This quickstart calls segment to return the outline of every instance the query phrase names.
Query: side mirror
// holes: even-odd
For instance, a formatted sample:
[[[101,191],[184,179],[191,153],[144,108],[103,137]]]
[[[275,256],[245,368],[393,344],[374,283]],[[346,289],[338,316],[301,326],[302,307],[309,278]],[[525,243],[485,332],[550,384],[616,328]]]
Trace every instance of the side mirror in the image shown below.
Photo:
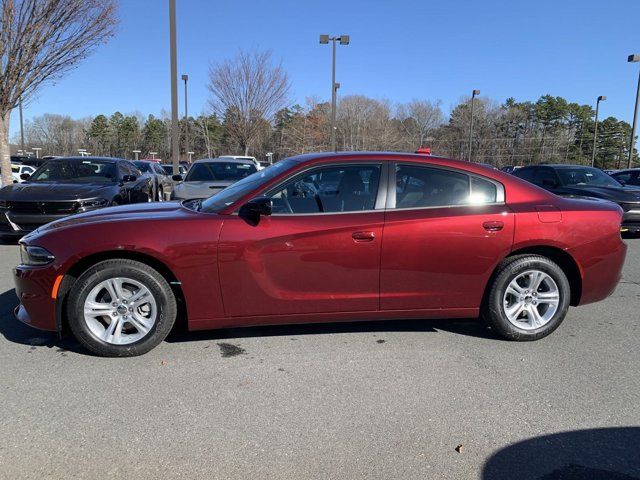
[[[239,216],[244,219],[249,223],[254,226],[258,224],[261,216],[268,216],[272,214],[272,200],[267,197],[258,197],[251,200],[242,206],[239,211]]]
[[[30,174],[26,173],[22,173],[21,175],[20,173],[20,178],[23,180],[28,180],[30,178]]]
[[[124,175],[122,178],[123,182],[127,183],[136,181],[137,177],[134,175]]]
[[[178,182],[183,181],[183,179],[182,175],[178,174],[174,175],[171,176],[172,180]]]

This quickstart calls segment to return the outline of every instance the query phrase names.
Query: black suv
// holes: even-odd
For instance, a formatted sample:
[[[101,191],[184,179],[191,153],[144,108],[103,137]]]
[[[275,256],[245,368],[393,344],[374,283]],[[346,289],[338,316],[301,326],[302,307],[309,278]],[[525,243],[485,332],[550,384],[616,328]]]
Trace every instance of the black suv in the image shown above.
[[[636,187],[626,187],[613,178],[597,168],[577,165],[533,165],[514,170],[513,175],[528,181],[560,196],[579,196],[597,198],[612,201],[620,205],[624,211],[622,230],[636,233],[640,231],[640,189]]]

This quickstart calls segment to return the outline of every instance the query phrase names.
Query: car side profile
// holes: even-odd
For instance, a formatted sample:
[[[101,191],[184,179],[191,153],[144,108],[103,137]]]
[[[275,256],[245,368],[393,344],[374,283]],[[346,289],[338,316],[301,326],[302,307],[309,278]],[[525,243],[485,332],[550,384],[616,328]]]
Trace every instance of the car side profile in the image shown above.
[[[36,328],[72,334],[89,350],[104,356],[131,356],[145,353],[164,340],[177,319],[192,330],[275,324],[389,319],[470,318],[482,316],[496,334],[510,340],[536,340],[553,332],[561,323],[570,307],[604,300],[618,284],[627,249],[620,236],[621,208],[614,203],[592,199],[561,198],[507,173],[466,162],[415,154],[361,152],[312,154],[288,158],[243,179],[207,199],[116,207],[78,215],[46,225],[21,240],[22,262],[15,270],[16,291],[21,303],[16,312],[17,319]]]

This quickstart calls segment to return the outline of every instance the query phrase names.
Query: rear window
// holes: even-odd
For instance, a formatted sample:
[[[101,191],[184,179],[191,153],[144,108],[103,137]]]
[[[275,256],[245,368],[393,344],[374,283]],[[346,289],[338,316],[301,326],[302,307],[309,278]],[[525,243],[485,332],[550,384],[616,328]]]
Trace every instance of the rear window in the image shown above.
[[[226,162],[214,162],[208,163],[204,163],[197,163],[193,165],[186,176],[185,181],[230,181],[234,182],[246,177],[257,171],[255,164],[246,163]]]

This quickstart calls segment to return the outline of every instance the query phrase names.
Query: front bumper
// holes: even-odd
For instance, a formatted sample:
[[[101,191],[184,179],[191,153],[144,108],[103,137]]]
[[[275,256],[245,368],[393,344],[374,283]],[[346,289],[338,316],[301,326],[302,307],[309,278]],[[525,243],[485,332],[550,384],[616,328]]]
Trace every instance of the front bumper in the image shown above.
[[[53,214],[18,214],[5,211],[0,213],[0,237],[21,237],[31,232],[41,226],[56,220],[70,216],[66,214],[59,215]]]
[[[56,312],[56,299],[52,295],[52,291],[57,275],[54,266],[38,267],[21,266],[14,268],[14,279],[17,295],[20,303],[15,312],[16,318],[27,325],[46,331],[58,331],[59,327]]]
[[[640,205],[623,204],[621,206],[624,210],[622,222],[621,227],[621,231],[626,232],[630,232],[635,233],[640,232]]]

